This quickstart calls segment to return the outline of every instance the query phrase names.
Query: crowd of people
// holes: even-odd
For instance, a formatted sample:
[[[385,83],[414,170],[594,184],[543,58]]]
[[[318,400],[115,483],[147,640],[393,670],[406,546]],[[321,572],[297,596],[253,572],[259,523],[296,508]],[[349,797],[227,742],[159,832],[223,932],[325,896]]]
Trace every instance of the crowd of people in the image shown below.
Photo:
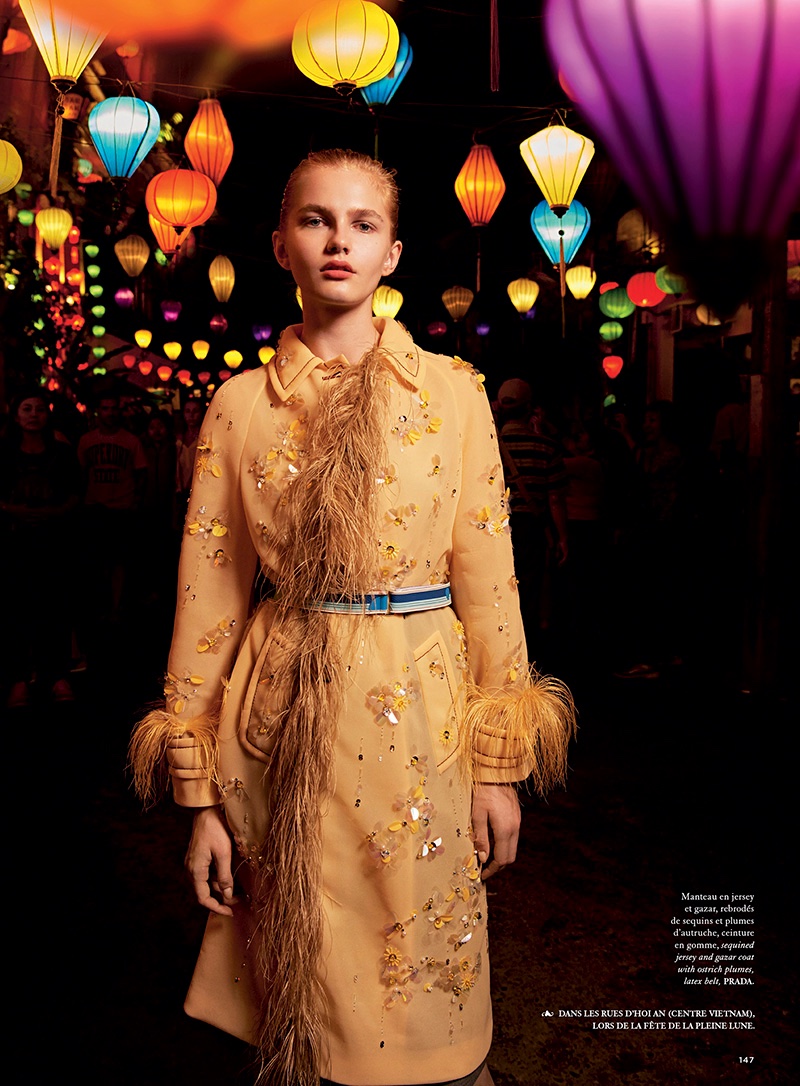
[[[658,400],[637,413],[613,407],[571,419],[540,404],[531,385],[520,377],[503,381],[492,404],[500,440],[501,467],[510,491],[510,507],[524,621],[533,657],[546,664],[551,653],[573,668],[604,671],[620,679],[653,679],[682,664],[693,649],[687,613],[709,583],[704,574],[703,549],[724,534],[726,555],[739,555],[743,544],[748,408],[742,396],[730,397],[709,422],[709,441],[700,456],[682,440],[673,403]],[[9,600],[19,633],[3,666],[7,707],[28,706],[34,687],[63,702],[74,698],[70,674],[87,667],[86,626],[119,623],[127,605],[158,604],[167,617],[173,600],[179,547],[205,405],[199,398],[187,398],[179,408],[144,406],[141,401],[110,391],[96,399],[88,429],[77,434],[60,430],[54,403],[39,387],[20,391],[5,421],[6,472],[0,482],[0,514],[10,532],[15,576],[9,579]],[[151,561],[136,563],[144,529]],[[73,570],[76,576],[55,575],[49,555],[57,549],[59,570]],[[715,558],[712,579],[721,575]]]

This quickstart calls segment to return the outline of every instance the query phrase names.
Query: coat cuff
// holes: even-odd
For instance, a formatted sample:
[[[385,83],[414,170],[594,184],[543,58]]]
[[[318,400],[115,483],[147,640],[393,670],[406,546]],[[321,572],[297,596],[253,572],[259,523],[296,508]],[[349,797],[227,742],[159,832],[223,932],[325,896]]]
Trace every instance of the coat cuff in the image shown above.
[[[209,806],[221,802],[220,790],[217,785],[216,760],[216,725],[207,716],[186,721],[174,714],[160,709],[149,712],[134,730],[129,749],[129,765],[132,772],[136,791],[147,805],[152,804],[166,788],[167,781],[171,779],[176,802],[184,806]]]

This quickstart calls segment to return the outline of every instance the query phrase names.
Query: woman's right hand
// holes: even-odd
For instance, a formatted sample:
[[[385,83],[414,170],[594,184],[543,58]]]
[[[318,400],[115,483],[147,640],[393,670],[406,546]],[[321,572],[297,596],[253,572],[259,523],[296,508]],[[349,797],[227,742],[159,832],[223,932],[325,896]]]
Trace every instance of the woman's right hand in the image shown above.
[[[233,880],[231,867],[232,853],[231,838],[222,817],[221,808],[214,806],[195,811],[192,834],[185,859],[185,865],[200,905],[219,915],[232,916],[231,905],[236,903],[233,893]]]

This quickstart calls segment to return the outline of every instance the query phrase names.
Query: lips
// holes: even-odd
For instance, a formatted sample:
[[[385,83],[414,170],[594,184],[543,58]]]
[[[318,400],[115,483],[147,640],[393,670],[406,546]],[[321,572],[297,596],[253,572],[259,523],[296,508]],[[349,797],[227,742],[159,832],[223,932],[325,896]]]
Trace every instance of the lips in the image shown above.
[[[321,268],[321,272],[328,278],[337,279],[344,279],[355,273],[348,262],[340,261],[330,261]]]

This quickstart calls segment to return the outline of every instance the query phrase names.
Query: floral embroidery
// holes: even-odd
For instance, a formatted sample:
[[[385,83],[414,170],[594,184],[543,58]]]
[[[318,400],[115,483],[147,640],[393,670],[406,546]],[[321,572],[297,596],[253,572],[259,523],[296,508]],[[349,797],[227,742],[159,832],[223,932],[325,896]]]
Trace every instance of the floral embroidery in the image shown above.
[[[400,723],[399,717],[408,709],[412,701],[417,700],[418,694],[413,682],[409,680],[406,684],[400,681],[373,688],[366,694],[366,703],[368,708],[375,713],[375,723],[382,724],[387,720],[392,724],[396,725]]]
[[[205,681],[204,677],[196,674],[186,674],[182,680],[172,673],[167,672],[167,681],[164,686],[164,692],[168,709],[174,714],[179,715],[184,711],[187,702],[196,696],[198,692],[197,688]]]
[[[195,468],[198,478],[202,479],[206,473],[210,473],[213,477],[218,478],[222,476],[222,469],[218,462],[220,454],[216,449],[214,451],[210,438],[201,437],[198,442],[196,455]]]
[[[404,843],[403,838],[399,835],[386,829],[382,829],[378,826],[366,837],[368,852],[378,867],[389,864],[394,860],[400,858],[402,847]]]
[[[228,527],[225,521],[227,518],[227,513],[222,513],[210,519],[204,519],[199,515],[192,521],[186,525],[187,534],[206,540],[211,536],[218,538],[224,537],[229,531]],[[201,511],[202,510],[198,510],[198,515]]]
[[[435,815],[435,807],[433,803],[426,795],[422,786],[418,784],[405,795],[398,793],[393,804],[393,810],[403,813],[403,819],[388,824],[388,830],[392,832],[399,832],[403,829],[407,829],[413,834],[419,833],[420,828],[426,828]]]
[[[280,468],[285,465],[285,472],[292,476],[297,475],[300,470],[300,464],[304,451],[302,443],[306,433],[307,416],[305,415],[292,421],[283,432],[280,446],[274,446],[263,456],[257,458],[248,470],[255,478],[257,489],[263,490],[267,483],[273,482]]]
[[[235,620],[225,617],[218,622],[217,626],[207,631],[197,643],[197,652],[202,653],[209,652],[215,656],[219,651],[225,638],[230,637],[236,624]]]
[[[379,486],[390,486],[397,482],[397,470],[396,466],[392,464],[380,471],[376,479],[376,484]]]
[[[412,999],[413,994],[409,989],[409,984],[420,982],[419,969],[414,966],[410,957],[401,953],[399,949],[392,945],[387,945],[381,959],[381,979],[390,989],[389,994],[384,1001],[384,1007],[390,1008],[399,1003],[406,1004]]]
[[[479,482],[493,486],[498,481],[501,476],[501,471],[500,464],[496,463],[493,467],[487,468],[479,477]]]
[[[212,558],[214,568],[219,568],[231,562],[232,560],[225,552],[222,548],[218,548],[212,554],[205,556]]]
[[[436,477],[440,475],[442,468],[441,460],[440,456],[436,455],[432,457],[432,468],[428,475],[430,477]]]
[[[407,506],[400,506],[389,510],[386,515],[386,519],[388,523],[396,527],[408,530],[408,518],[416,516],[419,507],[413,503]],[[392,546],[391,544],[386,546]]]
[[[508,532],[509,516],[503,507],[504,503],[501,499],[499,509],[493,509],[487,505],[477,509],[473,509],[468,512],[469,523],[481,530],[485,530],[489,535],[500,536]]]
[[[451,359],[451,363],[454,369],[466,371],[470,376],[472,382],[475,387],[485,392],[485,376],[477,370],[469,363],[465,361],[456,355]]]
[[[442,837],[433,838],[432,832],[429,828],[425,834],[417,854],[417,859],[426,859],[430,861],[442,855],[445,851]]]

